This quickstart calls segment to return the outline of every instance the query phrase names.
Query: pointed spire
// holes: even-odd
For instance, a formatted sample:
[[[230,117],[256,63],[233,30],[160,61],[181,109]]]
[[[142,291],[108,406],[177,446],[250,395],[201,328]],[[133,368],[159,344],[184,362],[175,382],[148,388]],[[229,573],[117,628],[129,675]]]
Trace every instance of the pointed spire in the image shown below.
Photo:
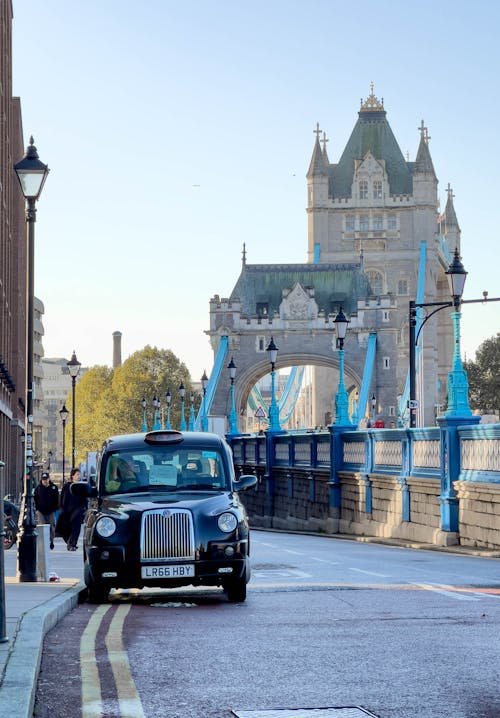
[[[428,145],[430,138],[427,127],[424,124],[424,120],[422,120],[419,129],[421,136],[415,164],[415,172],[430,173],[436,178],[435,172],[432,161]]]
[[[325,165],[329,165],[330,164],[327,152],[326,144],[329,140],[326,136],[326,132],[323,131],[322,144],[322,150],[323,158]]]
[[[315,145],[307,174],[307,178],[317,175],[326,175],[328,174],[326,165],[323,157],[323,153],[321,149],[319,138],[320,130],[319,123],[316,123],[316,129],[313,131],[316,135]]]
[[[370,95],[365,101],[361,100],[360,114],[366,112],[370,113],[375,112],[385,112],[384,108],[383,99],[379,100],[374,94],[374,84],[372,80],[370,83]]]
[[[453,201],[453,192],[450,183],[448,183],[447,190],[447,200],[445,210],[445,218],[447,227],[459,227],[458,222],[455,211]]]
[[[242,266],[244,267],[246,264],[246,244],[244,243],[243,242],[242,260]]]

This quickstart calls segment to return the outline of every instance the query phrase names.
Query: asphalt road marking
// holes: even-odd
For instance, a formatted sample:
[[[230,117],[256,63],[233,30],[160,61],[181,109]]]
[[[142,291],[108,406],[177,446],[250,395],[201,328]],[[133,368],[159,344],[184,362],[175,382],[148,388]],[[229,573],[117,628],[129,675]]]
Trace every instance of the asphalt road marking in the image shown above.
[[[117,691],[121,718],[146,718],[143,709],[131,672],[127,654],[123,645],[123,624],[132,605],[122,605],[118,606],[109,627],[105,641]]]
[[[101,688],[100,680],[96,661],[95,644],[95,639],[103,618],[106,613],[111,607],[111,605],[101,605],[95,610],[82,634],[80,645],[80,664],[81,680],[82,702],[82,718],[102,718],[103,712]]]
[[[117,606],[105,638],[108,659],[111,667],[117,692],[119,711],[121,718],[145,718],[145,716],[135,683],[132,677],[128,657],[124,648],[122,639],[124,621],[131,608],[131,604],[123,604]],[[80,645],[80,661],[82,704],[82,718],[105,718],[102,696],[101,684],[96,657],[96,638],[104,617],[112,607],[111,603],[96,608],[82,634]]]
[[[426,590],[442,594],[448,597],[453,598],[456,600],[469,601],[476,601],[480,600],[479,596],[462,595],[457,588],[450,586],[438,586],[430,584],[413,584],[425,590]]]
[[[349,570],[365,574],[384,578],[388,578],[390,576],[389,575],[360,569],[358,568],[349,567]]]

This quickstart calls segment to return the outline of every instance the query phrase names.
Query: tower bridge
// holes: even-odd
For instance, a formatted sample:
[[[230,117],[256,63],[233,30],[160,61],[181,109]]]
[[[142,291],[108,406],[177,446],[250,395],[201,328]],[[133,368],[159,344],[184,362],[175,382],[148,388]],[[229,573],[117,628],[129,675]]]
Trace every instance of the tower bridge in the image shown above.
[[[453,203],[453,191],[448,184],[445,212],[439,213],[438,181],[429,150],[429,136],[423,120],[418,128],[420,139],[414,162],[404,158],[387,119],[383,102],[374,95],[372,85],[369,97],[362,103],[353,131],[338,161],[331,163],[327,154],[325,132],[321,141],[318,123],[307,176],[308,262],[303,264],[248,264],[244,247],[241,272],[229,297],[214,296],[210,301],[210,325],[208,333],[216,359],[207,392],[206,412],[224,421],[230,410],[230,394],[225,367],[232,356],[237,369],[234,385],[235,414],[242,419],[246,414],[248,400],[254,384],[271,370],[266,350],[271,336],[279,349],[276,368],[311,365],[313,369],[314,425],[323,425],[325,416],[333,411],[339,365],[334,319],[341,307],[350,321],[344,348],[346,381],[352,406],[355,396],[359,396],[358,418],[369,416],[368,396],[375,396],[377,416],[388,426],[404,423],[408,383],[409,343],[408,309],[410,300],[437,302],[449,299],[446,277],[447,259],[460,245],[460,231]],[[434,425],[436,405],[446,405],[446,378],[453,352],[453,327],[448,312],[442,312],[422,331],[420,352],[416,368],[420,425]],[[242,420],[239,431],[247,429]]]

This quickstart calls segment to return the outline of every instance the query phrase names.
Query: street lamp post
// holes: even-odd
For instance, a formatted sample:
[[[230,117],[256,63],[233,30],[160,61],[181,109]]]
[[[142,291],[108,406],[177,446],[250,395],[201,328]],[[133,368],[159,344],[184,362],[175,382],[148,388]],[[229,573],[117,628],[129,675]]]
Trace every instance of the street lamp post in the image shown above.
[[[76,419],[75,421],[76,413],[76,404],[75,400],[76,392],[76,380],[82,364],[77,360],[75,351],[73,351],[72,357],[67,363],[72,382],[72,468],[76,468],[76,444],[75,439]]]
[[[65,431],[66,423],[69,413],[65,405],[65,403],[59,412],[62,423],[62,483],[64,486],[65,478]]]
[[[145,397],[143,396],[141,403],[143,415],[142,427],[141,428],[142,432],[145,433],[147,432],[147,420],[146,411],[147,403]]]
[[[171,394],[169,389],[167,389],[167,391],[165,395],[166,405],[166,416],[165,429],[170,431],[171,427],[170,417],[171,407],[171,398],[172,400]]]
[[[179,389],[179,393],[181,400],[181,408],[180,427],[180,431],[186,431],[185,410],[184,400],[185,394],[185,388],[183,383],[181,382]]]
[[[154,409],[153,414],[153,431],[162,429],[161,428],[160,413],[160,409],[161,403],[158,397],[155,395],[153,399],[153,405]]]
[[[234,360],[232,356],[230,362],[228,365],[229,374],[230,378],[230,411],[228,419],[229,427],[228,434],[238,434],[238,421],[235,407],[234,388],[234,382],[237,368],[234,362]]]
[[[190,397],[190,408],[189,413],[188,430],[190,431],[194,431],[195,425],[194,399],[194,394],[195,393],[191,392]]]
[[[373,427],[373,425],[375,421],[377,400],[375,394],[373,393],[370,401],[371,407],[371,424]]]
[[[278,348],[274,342],[273,338],[272,336],[267,349],[268,356],[271,364],[271,403],[269,409],[269,431],[273,432],[277,432],[281,431],[281,428],[279,416],[279,406],[276,400],[275,389],[275,367],[277,358]]]
[[[345,388],[344,375],[344,342],[346,335],[349,322],[344,313],[341,306],[334,322],[336,326],[337,344],[339,359],[339,379],[338,390],[335,399],[336,416],[335,423],[338,426],[352,426],[349,418],[348,409],[348,396]]]
[[[20,582],[36,582],[36,541],[37,537],[33,495],[33,439],[34,381],[34,242],[36,214],[36,202],[39,198],[49,171],[48,166],[40,161],[32,136],[30,143],[22,160],[14,166],[26,203],[27,243],[26,318],[26,414],[25,470],[23,485],[23,495],[21,505],[22,523],[18,548],[18,573]]]
[[[4,462],[0,460],[0,496],[2,499],[0,502],[0,643],[4,643],[8,641],[6,634],[6,613],[5,590],[5,576],[4,553],[4,543],[5,535],[3,501],[4,491],[3,470],[5,466]]]
[[[208,432],[208,420],[206,408],[206,395],[208,383],[208,378],[205,370],[201,378],[201,382],[203,394],[203,405],[201,427],[203,432]]]

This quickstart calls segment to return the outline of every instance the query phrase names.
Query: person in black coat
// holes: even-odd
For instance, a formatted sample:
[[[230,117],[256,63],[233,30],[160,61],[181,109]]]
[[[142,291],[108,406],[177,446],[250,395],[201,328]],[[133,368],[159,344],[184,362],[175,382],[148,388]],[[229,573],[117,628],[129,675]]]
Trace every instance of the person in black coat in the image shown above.
[[[67,543],[67,549],[74,552],[77,548],[77,544],[87,504],[86,499],[72,495],[70,488],[72,483],[80,481],[80,470],[77,468],[73,468],[70,473],[70,480],[64,484],[61,493],[60,505],[62,518],[61,522],[67,526],[66,535],[63,535]]]
[[[57,486],[50,480],[50,476],[48,472],[42,472],[40,483],[36,487],[34,491],[34,501],[36,509],[38,513],[38,524],[48,524],[50,527],[50,549],[54,549],[55,525],[55,513],[59,506],[59,492]]]

